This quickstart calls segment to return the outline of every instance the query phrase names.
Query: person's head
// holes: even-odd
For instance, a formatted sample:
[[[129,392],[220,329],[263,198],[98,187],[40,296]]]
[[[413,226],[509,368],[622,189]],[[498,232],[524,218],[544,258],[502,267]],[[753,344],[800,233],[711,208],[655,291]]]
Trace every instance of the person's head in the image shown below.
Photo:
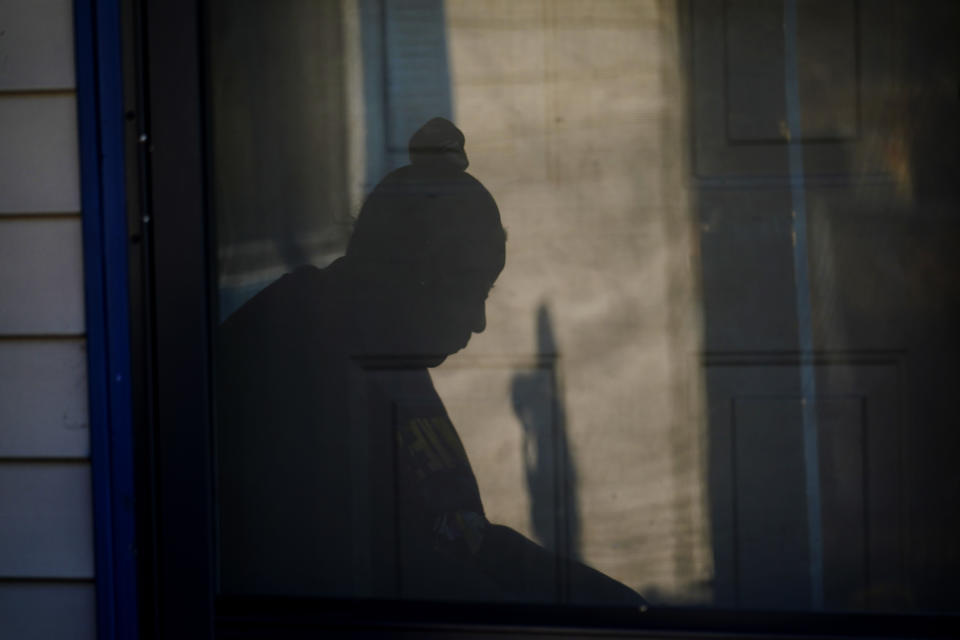
[[[414,134],[410,142],[411,164],[389,174],[371,193],[358,216],[347,252],[347,259],[364,269],[391,315],[389,333],[384,342],[394,355],[413,356],[430,365],[437,364],[450,354],[464,347],[472,334],[485,330],[485,298],[504,265],[506,236],[495,201],[481,183],[463,171],[468,166],[462,133],[449,121],[435,117]]]

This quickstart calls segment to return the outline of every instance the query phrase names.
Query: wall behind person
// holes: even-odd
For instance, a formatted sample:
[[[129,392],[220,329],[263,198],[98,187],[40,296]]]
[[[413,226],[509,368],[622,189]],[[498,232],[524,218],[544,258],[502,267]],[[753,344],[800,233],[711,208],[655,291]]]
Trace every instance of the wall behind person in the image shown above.
[[[685,138],[685,100],[676,5],[670,2],[452,0],[445,4],[455,122],[464,130],[472,172],[495,194],[508,235],[506,267],[487,303],[488,329],[433,375],[470,454],[491,521],[502,521],[537,538],[536,513],[552,509],[576,514],[575,528],[557,524],[572,546],[562,549],[645,594],[675,603],[709,600],[710,557],[700,414],[702,387],[697,357],[701,342],[697,286],[699,269],[692,232]],[[528,401],[546,403],[541,431],[553,440],[540,450],[554,451],[560,479],[553,490],[530,491],[526,475],[536,455],[511,403],[511,381],[530,378],[531,371],[557,381],[553,397]],[[549,313],[552,340],[544,341],[541,307]]]

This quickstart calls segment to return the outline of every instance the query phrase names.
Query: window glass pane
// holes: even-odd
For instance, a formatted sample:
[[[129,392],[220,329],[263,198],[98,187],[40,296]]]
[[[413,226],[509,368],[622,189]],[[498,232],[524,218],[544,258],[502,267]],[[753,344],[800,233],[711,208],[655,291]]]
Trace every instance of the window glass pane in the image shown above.
[[[956,610],[960,430],[956,429],[958,258],[956,103],[956,4],[831,1],[513,0],[211,0],[207,6],[210,185],[217,261],[216,438],[219,590],[224,595],[269,595],[801,611],[943,612]]]

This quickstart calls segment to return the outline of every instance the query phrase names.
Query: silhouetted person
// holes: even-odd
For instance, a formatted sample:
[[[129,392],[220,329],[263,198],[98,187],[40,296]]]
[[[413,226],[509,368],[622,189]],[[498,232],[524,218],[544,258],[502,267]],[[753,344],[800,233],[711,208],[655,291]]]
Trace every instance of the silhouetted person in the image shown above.
[[[389,174],[369,195],[359,215],[345,256],[323,269],[306,265],[279,279],[230,316],[219,329],[217,344],[217,459],[221,589],[226,593],[556,602],[556,557],[513,531],[488,523],[468,458],[427,372],[485,329],[485,298],[505,263],[505,237],[496,203],[484,187],[468,173],[463,134],[449,122],[437,117],[415,133],[410,142],[410,164]],[[575,564],[583,588],[600,603],[636,604],[640,598],[626,587],[582,565]]]

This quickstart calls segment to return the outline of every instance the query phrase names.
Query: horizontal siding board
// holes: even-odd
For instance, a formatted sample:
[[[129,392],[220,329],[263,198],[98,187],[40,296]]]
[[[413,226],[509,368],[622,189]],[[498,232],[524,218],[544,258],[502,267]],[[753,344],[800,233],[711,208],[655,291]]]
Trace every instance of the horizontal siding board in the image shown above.
[[[0,95],[0,213],[75,212],[80,211],[79,168],[76,99],[72,93],[43,95]]]
[[[88,463],[32,463],[28,464],[0,462],[0,577],[89,578],[93,576],[93,535],[90,467]]]
[[[74,84],[73,12],[71,0],[4,0],[0,5],[0,91],[73,88]]]
[[[0,632],[5,640],[93,640],[96,636],[96,596],[94,583],[15,583],[0,583]]]
[[[89,455],[89,422],[87,392],[85,340],[79,338],[67,340],[0,340],[0,458],[27,457],[85,457]]]
[[[0,219],[0,335],[80,334],[84,331],[83,270],[81,222],[78,216],[74,218],[34,219],[28,218]]]

